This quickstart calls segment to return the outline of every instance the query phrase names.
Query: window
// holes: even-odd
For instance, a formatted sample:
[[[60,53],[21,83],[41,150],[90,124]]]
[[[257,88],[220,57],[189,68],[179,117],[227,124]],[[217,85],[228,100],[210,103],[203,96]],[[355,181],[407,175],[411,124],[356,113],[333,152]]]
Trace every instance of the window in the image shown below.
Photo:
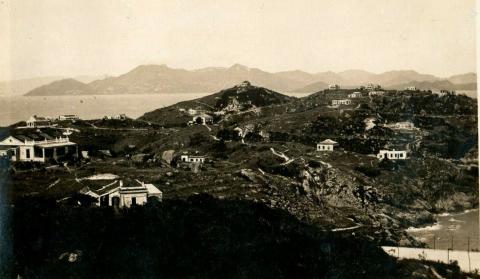
[[[399,154],[399,157],[402,158],[403,158],[403,153]]]
[[[131,199],[131,203],[132,205],[136,205],[137,204],[136,201],[136,197],[132,197]]]
[[[26,149],[26,158],[29,159],[30,157],[30,149]]]

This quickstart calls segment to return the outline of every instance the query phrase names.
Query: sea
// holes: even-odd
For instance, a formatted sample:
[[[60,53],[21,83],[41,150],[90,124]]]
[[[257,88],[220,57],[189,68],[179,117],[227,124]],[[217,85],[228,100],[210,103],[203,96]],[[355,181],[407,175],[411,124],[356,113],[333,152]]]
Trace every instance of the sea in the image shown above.
[[[465,250],[472,249],[480,250],[479,231],[479,212],[478,208],[473,210],[468,210],[464,212],[455,214],[441,214],[436,216],[437,221],[435,224],[424,227],[416,228],[410,228],[406,231],[418,240],[424,242],[428,248],[443,249]]]
[[[24,121],[33,115],[55,117],[65,114],[75,114],[84,119],[96,119],[110,115],[125,114],[129,117],[134,118],[138,118],[147,112],[183,101],[196,99],[213,93],[163,93],[161,94],[115,95],[49,96],[0,96],[0,127],[10,125],[20,121]],[[291,96],[302,97],[308,95],[307,93],[284,93]]]

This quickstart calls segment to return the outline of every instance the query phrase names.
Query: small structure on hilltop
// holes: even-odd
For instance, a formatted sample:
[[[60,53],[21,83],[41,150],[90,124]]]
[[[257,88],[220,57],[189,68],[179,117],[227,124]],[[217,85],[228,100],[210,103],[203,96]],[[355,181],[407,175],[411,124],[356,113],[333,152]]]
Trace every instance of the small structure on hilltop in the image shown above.
[[[385,93],[385,91],[371,91],[367,94],[370,96],[383,96]]]
[[[10,136],[0,141],[0,146],[1,150],[0,155],[7,156],[12,161],[21,161],[28,162],[28,161],[45,163],[50,159],[59,161],[70,156],[78,159],[78,148],[76,143],[70,141],[68,137],[53,137],[47,134],[39,132],[21,135]]]
[[[245,91],[252,87],[251,83],[248,81],[243,81],[243,82],[239,84],[236,86],[237,90],[237,93],[240,93]]]
[[[381,88],[382,87],[378,84],[368,83],[365,87],[366,90],[371,91],[380,90]]]
[[[341,105],[349,105],[353,102],[351,100],[347,99],[340,99],[338,100],[332,100],[332,105],[336,106]]]
[[[391,129],[398,130],[414,130],[415,128],[415,124],[409,121],[404,121],[402,122],[398,122],[391,124],[385,124],[384,126]]]
[[[124,183],[123,180],[115,180],[115,181],[96,189],[92,189],[88,186],[79,191],[82,194],[88,195],[98,200],[95,205],[101,206],[128,207],[145,204],[149,198],[153,197],[161,201],[164,194],[157,187],[152,184],[147,184],[138,180]]]
[[[31,116],[27,121],[26,119],[26,127],[31,128],[40,128],[49,127],[53,126],[53,122],[52,119],[45,117],[38,116],[34,115],[35,116]]]
[[[317,151],[333,151],[335,146],[338,146],[338,143],[330,139],[327,139],[317,144]]]
[[[350,94],[348,94],[348,98],[361,98],[363,96],[362,93],[357,91],[358,92],[354,92]]]
[[[377,158],[381,160],[383,159],[398,160],[403,160],[407,159],[407,151],[391,150],[380,150],[378,154],[377,153]]]
[[[329,90],[339,90],[340,88],[341,87],[337,84],[330,84],[328,87]]]
[[[415,86],[409,86],[404,88],[406,89],[404,90],[409,91],[417,91],[417,87]]]
[[[201,114],[193,117],[191,122],[188,123],[191,124],[201,124],[199,125],[213,124],[213,117],[207,114]]]
[[[205,156],[201,155],[192,155],[184,154],[180,156],[180,160],[181,162],[194,163],[204,163],[206,158]]]

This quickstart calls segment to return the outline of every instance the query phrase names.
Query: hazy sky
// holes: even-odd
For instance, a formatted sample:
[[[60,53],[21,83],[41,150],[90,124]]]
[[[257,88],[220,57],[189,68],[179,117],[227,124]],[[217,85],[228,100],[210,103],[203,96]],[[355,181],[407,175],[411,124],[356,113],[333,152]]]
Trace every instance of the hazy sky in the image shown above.
[[[398,69],[409,69],[442,76],[475,71],[475,0],[268,0],[260,1],[184,0],[135,1],[107,0],[0,0],[0,80],[59,75],[90,75],[123,73],[141,64],[152,63],[190,69],[212,66],[228,66],[237,63],[270,71],[278,71],[299,69],[311,72],[363,69],[376,72]]]

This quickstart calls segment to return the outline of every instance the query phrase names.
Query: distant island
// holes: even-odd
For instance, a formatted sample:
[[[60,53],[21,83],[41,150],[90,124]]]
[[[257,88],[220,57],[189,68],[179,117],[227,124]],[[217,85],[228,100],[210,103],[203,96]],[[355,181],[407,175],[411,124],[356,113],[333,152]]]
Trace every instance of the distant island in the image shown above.
[[[339,84],[345,88],[355,88],[368,83],[378,84],[387,89],[402,89],[413,86],[421,90],[476,90],[476,73],[469,73],[442,78],[410,70],[392,71],[377,74],[361,70],[349,70],[337,73],[333,72],[310,73],[297,70],[272,73],[255,68],[251,68],[236,64],[228,68],[218,67],[212,67],[194,70],[176,69],[163,65],[141,65],[126,73],[119,76],[84,82],[71,78],[57,80],[35,88],[24,94],[28,96],[56,96],[89,95],[147,94],[215,92],[234,86],[244,80],[248,80],[260,86],[280,92],[314,93],[328,88],[328,84]]]

